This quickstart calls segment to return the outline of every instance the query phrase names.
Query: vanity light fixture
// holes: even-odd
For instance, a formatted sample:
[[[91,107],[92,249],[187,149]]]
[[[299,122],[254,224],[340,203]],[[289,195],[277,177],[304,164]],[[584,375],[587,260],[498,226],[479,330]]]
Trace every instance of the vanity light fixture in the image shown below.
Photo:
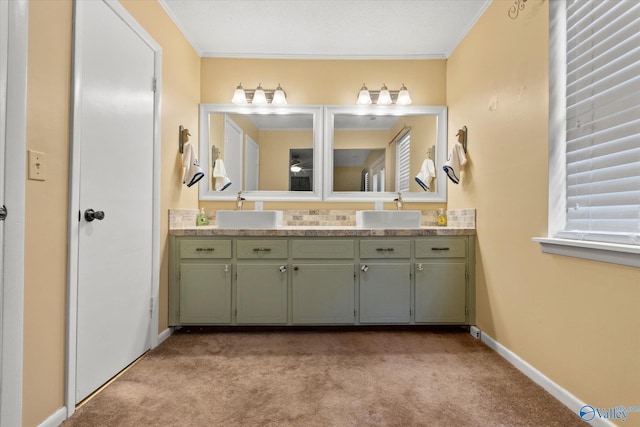
[[[246,104],[248,103],[256,105],[264,105],[268,104],[279,105],[287,105],[286,94],[279,83],[277,89],[264,89],[260,83],[255,90],[248,89],[244,89],[240,83],[235,90],[232,99],[232,103],[237,104]]]
[[[390,91],[384,83],[380,91],[369,91],[364,83],[358,95],[357,104],[360,105],[367,105],[371,104],[384,105],[390,105],[394,103],[397,105],[408,105],[412,103],[412,101],[408,90],[404,84],[402,84],[400,90],[396,91]]]

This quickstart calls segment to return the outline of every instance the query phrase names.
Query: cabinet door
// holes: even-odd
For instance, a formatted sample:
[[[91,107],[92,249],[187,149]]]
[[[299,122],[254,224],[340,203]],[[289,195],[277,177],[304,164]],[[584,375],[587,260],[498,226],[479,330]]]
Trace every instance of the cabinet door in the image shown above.
[[[410,323],[410,263],[362,263],[360,270],[360,323]]]
[[[180,307],[179,316],[181,324],[227,324],[231,322],[231,269],[229,264],[198,263],[180,263]]]
[[[287,324],[287,279],[286,264],[277,263],[261,264],[254,264],[238,263],[237,268],[236,293],[236,323],[241,324]]]
[[[354,324],[354,263],[332,263],[330,264],[295,264],[293,268],[292,280],[293,294],[293,324]]]
[[[416,263],[415,288],[415,323],[455,323],[462,324],[466,323],[466,264],[461,262],[427,262],[423,263]]]

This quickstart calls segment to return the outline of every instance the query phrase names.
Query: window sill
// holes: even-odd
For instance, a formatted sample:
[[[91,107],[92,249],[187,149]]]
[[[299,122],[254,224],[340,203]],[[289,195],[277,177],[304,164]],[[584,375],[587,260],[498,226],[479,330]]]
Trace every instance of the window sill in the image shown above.
[[[536,237],[531,240],[540,243],[542,252],[547,253],[586,259],[597,261],[617,264],[634,267],[640,267],[640,246],[573,240],[565,239]]]

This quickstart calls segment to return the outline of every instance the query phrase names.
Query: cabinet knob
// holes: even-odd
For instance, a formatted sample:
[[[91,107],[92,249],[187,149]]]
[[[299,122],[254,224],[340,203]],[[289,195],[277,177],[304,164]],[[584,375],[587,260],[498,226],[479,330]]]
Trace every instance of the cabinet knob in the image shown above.
[[[287,270],[287,266],[283,265],[279,266],[279,271],[282,272],[286,272]]]
[[[229,272],[230,270],[230,265],[226,264],[224,266],[224,272]]]
[[[300,270],[299,269],[299,267],[298,266],[294,266],[293,270],[296,271]]]
[[[423,271],[423,266],[421,263],[417,265],[417,270],[419,271]]]
[[[362,265],[361,267],[361,271],[363,272],[367,272],[369,267],[366,265]]]

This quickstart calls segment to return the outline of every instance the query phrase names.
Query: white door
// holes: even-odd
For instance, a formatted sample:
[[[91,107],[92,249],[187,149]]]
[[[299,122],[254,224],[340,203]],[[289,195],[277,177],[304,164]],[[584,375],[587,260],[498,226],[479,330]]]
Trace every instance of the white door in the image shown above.
[[[246,136],[245,153],[245,191],[257,191],[259,188],[259,145],[248,135]]]
[[[18,426],[22,424],[22,392],[23,327],[24,243],[25,165],[26,141],[26,78],[27,62],[28,4],[26,0],[0,1],[0,208],[4,208],[0,214],[0,426]]]
[[[224,163],[228,178],[231,180],[231,185],[224,191],[237,192],[242,191],[242,149],[243,131],[232,119],[225,115],[224,136]]]
[[[153,267],[154,179],[155,50],[113,9],[114,3],[99,1],[76,1],[76,43],[75,58],[76,90],[74,104],[74,169],[78,174],[72,178],[72,186],[77,185],[77,291],[77,306],[75,403],[81,401],[150,348]]]

